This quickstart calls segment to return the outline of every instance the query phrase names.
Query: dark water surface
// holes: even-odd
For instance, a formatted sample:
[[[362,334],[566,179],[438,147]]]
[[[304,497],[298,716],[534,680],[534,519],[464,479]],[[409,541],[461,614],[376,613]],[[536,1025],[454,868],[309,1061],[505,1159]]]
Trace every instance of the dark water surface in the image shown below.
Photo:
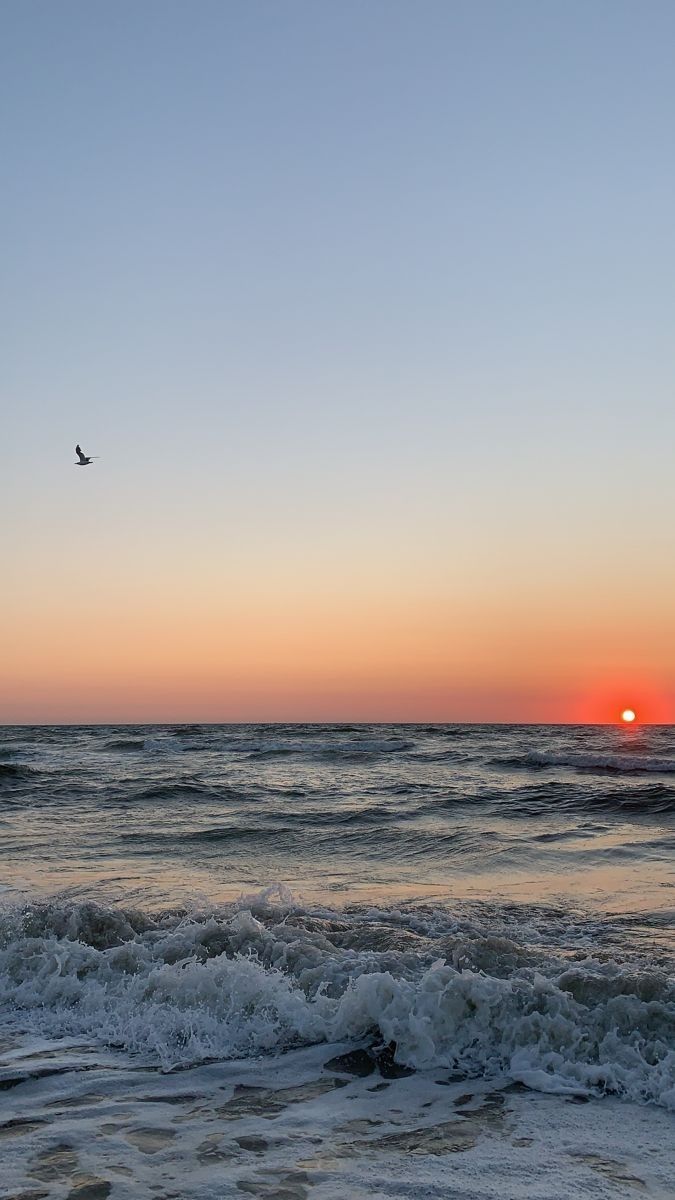
[[[675,831],[675,732],[671,727],[353,726],[10,727],[0,730],[1,884],[49,891],[73,886],[97,898],[133,895],[154,906],[199,894],[216,898],[280,882],[313,896],[330,888],[347,896],[380,889],[420,890],[429,887],[519,895],[531,885],[540,896],[573,892],[577,898],[621,909],[667,908],[675,899],[671,890]]]
[[[8,1028],[21,1038],[68,1038],[167,1069],[218,1059],[238,1059],[328,1043],[389,1045],[399,1064],[420,1070],[443,1067],[476,1079],[498,1075],[541,1089],[616,1095],[675,1107],[675,736],[672,728],[416,726],[194,726],[171,727],[7,728],[0,731],[0,1005]]]

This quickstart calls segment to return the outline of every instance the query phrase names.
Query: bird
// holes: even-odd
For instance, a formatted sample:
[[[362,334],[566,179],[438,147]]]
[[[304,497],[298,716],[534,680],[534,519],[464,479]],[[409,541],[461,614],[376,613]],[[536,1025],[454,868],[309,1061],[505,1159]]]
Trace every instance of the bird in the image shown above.
[[[100,456],[86,456],[83,452],[79,444],[76,444],[75,451],[78,456],[79,461],[75,465],[83,466],[90,465],[94,458],[98,458]]]

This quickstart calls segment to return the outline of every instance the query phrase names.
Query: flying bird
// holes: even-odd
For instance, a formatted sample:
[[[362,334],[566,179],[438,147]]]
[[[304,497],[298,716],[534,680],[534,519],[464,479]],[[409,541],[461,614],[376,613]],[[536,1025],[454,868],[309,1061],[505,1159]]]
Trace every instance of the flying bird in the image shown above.
[[[94,458],[98,458],[100,456],[86,456],[83,452],[79,444],[74,448],[79,460],[75,465],[83,466],[90,465]]]

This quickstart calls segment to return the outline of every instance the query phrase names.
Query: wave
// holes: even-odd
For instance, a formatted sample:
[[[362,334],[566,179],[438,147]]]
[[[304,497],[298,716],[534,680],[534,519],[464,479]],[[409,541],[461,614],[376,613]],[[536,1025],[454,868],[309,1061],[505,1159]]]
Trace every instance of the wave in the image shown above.
[[[265,829],[258,826],[250,827],[231,825],[229,826],[217,826],[182,832],[179,839],[182,844],[192,844],[237,841],[256,842],[262,843],[266,841],[283,838],[292,831],[276,824],[275,828]],[[154,844],[174,846],[176,842],[176,835],[171,832],[148,832],[144,830],[139,832],[134,831],[120,834],[120,840],[146,846],[150,841]]]
[[[205,745],[197,746],[192,743],[188,743],[183,737],[178,734],[166,732],[166,734],[154,735],[148,735],[143,738],[143,750],[152,755],[175,755],[196,752],[205,749]]]
[[[466,763],[471,761],[471,756],[460,749],[446,748],[447,749],[429,751],[421,750],[417,750],[409,754],[410,759],[420,763]]]
[[[476,728],[472,726],[450,726],[440,724],[436,725],[417,725],[412,727],[414,733],[418,735],[438,737],[444,739],[459,739],[464,738],[475,739],[476,735]]]
[[[218,787],[208,784],[200,784],[186,780],[175,780],[167,779],[133,791],[114,794],[113,803],[117,804],[121,798],[125,803],[138,804],[146,804],[176,802],[187,800],[193,804],[200,802],[215,804],[238,802],[245,803],[254,798],[251,792],[224,785]]]
[[[305,752],[303,746],[262,746],[246,750],[245,752],[248,758],[258,760],[284,758],[294,755],[300,755]]]
[[[89,1037],[96,1044],[125,1049],[167,1070],[215,1058],[228,1059],[280,1052],[296,1046],[338,1041],[356,1044],[375,1038],[395,1045],[396,1061],[414,1069],[448,1068],[468,1076],[508,1076],[538,1090],[618,1095],[675,1109],[675,985],[657,967],[588,959],[570,965],[474,923],[471,929],[448,913],[421,921],[395,910],[307,911],[288,902],[276,905],[247,902],[226,910],[157,916],[94,905],[47,904],[3,914],[0,923],[0,1005],[14,1021],[45,1036]]]
[[[0,762],[0,786],[4,780],[8,782],[16,781],[29,780],[35,778],[42,773],[35,768],[23,764]]]
[[[247,757],[254,760],[270,760],[286,758],[291,756],[302,757],[311,762],[331,763],[350,762],[362,763],[376,760],[384,756],[406,754],[414,747],[412,742],[400,739],[391,739],[377,740],[364,739],[338,742],[332,745],[317,742],[308,744],[300,740],[295,744],[280,743],[276,744],[267,742],[252,747],[236,746],[231,748],[246,753]]]
[[[675,772],[675,759],[641,755],[633,755],[565,752],[561,754],[545,752],[530,752],[523,755],[496,758],[491,761],[496,765],[529,769],[544,769],[552,767],[565,767],[582,772],[620,774],[659,773],[670,774]]]
[[[675,812],[675,787],[662,783],[616,784],[612,786],[591,786],[556,780],[530,784],[509,790],[488,788],[463,796],[457,795],[443,796],[439,801],[444,809],[469,804],[490,805],[510,818],[540,817],[546,812],[578,811],[588,815],[600,809],[608,813],[625,811],[637,814],[663,815]]]
[[[675,813],[675,787],[652,784],[633,788],[594,793],[586,802],[586,808],[604,808],[634,813],[649,813],[653,815]]]

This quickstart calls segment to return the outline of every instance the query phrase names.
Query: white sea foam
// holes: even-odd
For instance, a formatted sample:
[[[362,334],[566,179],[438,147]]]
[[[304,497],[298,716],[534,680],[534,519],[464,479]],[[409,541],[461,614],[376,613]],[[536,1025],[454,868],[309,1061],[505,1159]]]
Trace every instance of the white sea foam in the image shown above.
[[[671,1200],[675,1164],[673,1115],[652,1106],[627,1105],[611,1098],[582,1106],[565,1102],[569,1098],[510,1088],[507,1081],[452,1081],[439,1072],[422,1072],[387,1084],[375,1074],[360,1079],[337,1073],[327,1061],[346,1046],[304,1048],[276,1057],[204,1064],[172,1076],[138,1066],[122,1070],[118,1054],[83,1055],[81,1047],[33,1041],[30,1056],[7,1066],[17,1074],[36,1072],[26,1083],[0,1092],[0,1122],[3,1126],[2,1180],[10,1195],[36,1195],[36,1181],[49,1180],[50,1195],[106,1195],[108,1187],[116,1200],[149,1200],[158,1193],[187,1200],[215,1200],[247,1194],[301,1199],[315,1194],[323,1199],[437,1200],[451,1189],[454,1200],[557,1200],[574,1195],[606,1200],[639,1192],[656,1200]]]
[[[19,1026],[47,1036],[82,1036],[97,1044],[121,1047],[169,1069],[214,1058],[244,1058],[314,1043],[378,1039],[395,1044],[397,1061],[419,1069],[446,1067],[476,1077],[505,1075],[542,1091],[612,1093],[675,1108],[675,985],[660,971],[589,958],[567,966],[546,957],[529,966],[527,951],[502,938],[463,938],[445,931],[445,953],[433,960],[432,945],[410,930],[360,936],[367,922],[294,913],[292,909],[265,922],[249,910],[159,921],[112,909],[48,905],[5,917],[0,957],[0,1004]],[[457,969],[477,951],[482,969]]]

